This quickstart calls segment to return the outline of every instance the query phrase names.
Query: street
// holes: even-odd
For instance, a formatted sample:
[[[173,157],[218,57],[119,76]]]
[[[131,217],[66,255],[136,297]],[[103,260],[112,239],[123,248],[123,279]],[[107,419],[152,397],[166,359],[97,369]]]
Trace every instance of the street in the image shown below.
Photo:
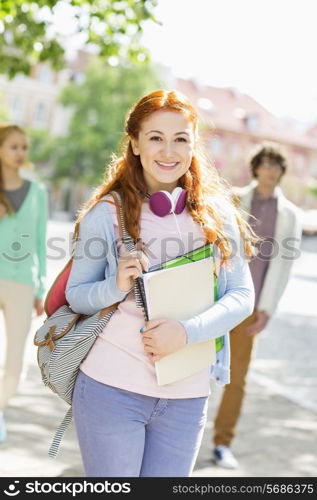
[[[317,411],[317,376],[316,372],[317,326],[316,292],[317,276],[317,237],[303,237],[301,256],[294,264],[291,278],[276,315],[260,335],[249,379],[248,393],[233,449],[241,465],[235,472],[214,467],[210,460],[212,424],[214,412],[221,394],[221,389],[212,385],[208,418],[202,445],[193,475],[200,476],[317,476],[317,453],[315,444],[317,435],[316,415]],[[44,317],[34,319],[28,341],[25,359],[26,374],[21,383],[19,393],[14,397],[5,414],[8,422],[8,439],[0,448],[0,476],[81,476],[83,473],[79,451],[73,428],[67,431],[57,460],[47,458],[47,451],[56,428],[67,410],[67,405],[42,384],[36,362],[36,351],[32,343],[34,332],[42,323]],[[74,223],[61,221],[50,221],[48,239],[48,287],[68,258],[69,239]],[[0,348],[3,354],[3,335]],[[0,329],[4,325],[1,318]]]

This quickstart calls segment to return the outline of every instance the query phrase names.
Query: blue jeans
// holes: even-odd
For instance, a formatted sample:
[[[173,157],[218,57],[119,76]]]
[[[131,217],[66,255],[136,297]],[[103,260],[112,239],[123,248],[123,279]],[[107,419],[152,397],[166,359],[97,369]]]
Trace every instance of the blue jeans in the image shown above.
[[[77,378],[73,395],[73,410],[76,429],[86,475],[92,477],[185,477],[191,475],[201,443],[207,413],[208,397],[203,397],[180,399],[162,399],[138,394],[101,383],[89,377],[80,371]]]

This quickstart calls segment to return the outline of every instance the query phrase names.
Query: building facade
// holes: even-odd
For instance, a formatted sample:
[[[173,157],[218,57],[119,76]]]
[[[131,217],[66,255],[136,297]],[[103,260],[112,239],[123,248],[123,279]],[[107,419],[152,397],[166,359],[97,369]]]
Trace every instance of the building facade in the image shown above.
[[[310,187],[317,184],[317,125],[307,131],[296,128],[295,123],[279,119],[269,112],[251,97],[231,88],[219,88],[201,85],[191,80],[177,79],[175,83],[176,88],[187,96],[199,111],[202,124],[200,135],[205,149],[222,176],[232,184],[240,186],[250,181],[249,160],[256,149],[263,143],[273,144],[281,148],[288,161],[288,172],[282,182],[282,187],[290,198],[297,204],[305,208],[317,208],[317,197],[312,195]]]
[[[277,118],[251,97],[231,88],[219,88],[204,85],[198,81],[181,79],[172,80],[168,74],[167,79],[170,88],[174,87],[186,95],[198,109],[201,123],[200,135],[206,152],[223,177],[232,184],[240,186],[250,181],[249,159],[257,147],[264,142],[269,142],[279,146],[287,156],[289,168],[282,185],[287,195],[297,204],[305,208],[317,208],[317,173],[317,125],[308,130],[296,128],[295,124]],[[79,51],[75,60],[62,70],[55,73],[47,63],[35,66],[29,76],[17,75],[12,81],[0,74],[0,94],[7,110],[9,120],[28,129],[38,129],[45,130],[53,136],[67,136],[72,111],[59,103],[59,96],[64,87],[71,81],[82,82],[85,77],[85,72],[92,57],[88,52]],[[79,199],[73,181],[71,189],[67,180],[61,188],[54,187],[53,205],[59,210],[66,210],[75,213],[78,207],[85,199]],[[78,193],[91,192],[80,186]]]

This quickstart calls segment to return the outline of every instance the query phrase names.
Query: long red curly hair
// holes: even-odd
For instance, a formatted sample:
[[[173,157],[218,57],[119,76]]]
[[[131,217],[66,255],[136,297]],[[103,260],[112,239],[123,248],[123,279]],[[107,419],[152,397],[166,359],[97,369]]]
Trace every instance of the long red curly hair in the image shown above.
[[[147,186],[144,179],[142,165],[139,156],[134,155],[131,144],[131,138],[137,139],[142,122],[156,111],[161,110],[172,111],[182,113],[192,122],[195,133],[197,133],[198,121],[197,112],[188,99],[178,91],[157,90],[141,98],[132,108],[127,115],[125,126],[125,136],[122,142],[122,156],[114,157],[106,172],[103,182],[95,191],[92,196],[83,206],[79,212],[74,237],[78,236],[79,223],[86,214],[106,195],[112,190],[120,193],[122,201],[124,214],[129,214],[125,219],[126,228],[136,243],[140,240],[140,219],[142,204],[147,192]],[[189,168],[179,180],[178,185],[187,190],[187,209],[191,216],[202,228],[206,238],[206,242],[215,243],[220,249],[223,263],[229,259],[232,249],[228,236],[225,231],[223,218],[212,203],[208,203],[208,199],[217,196],[231,204],[243,239],[246,255],[250,258],[254,253],[253,244],[257,239],[250,226],[243,218],[239,209],[233,201],[233,197],[229,186],[220,177],[215,167],[204,159],[196,149]]]

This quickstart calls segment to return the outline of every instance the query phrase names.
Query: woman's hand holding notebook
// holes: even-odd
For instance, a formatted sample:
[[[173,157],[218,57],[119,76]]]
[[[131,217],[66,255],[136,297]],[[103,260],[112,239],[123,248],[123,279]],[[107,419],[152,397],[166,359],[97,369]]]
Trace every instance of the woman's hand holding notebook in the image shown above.
[[[154,319],[165,318],[177,320],[188,319],[205,311],[213,305],[215,297],[214,264],[212,245],[206,245],[187,254],[162,264],[160,269],[151,269],[139,278],[140,289],[148,319]],[[215,339],[207,341],[186,345],[177,351],[164,357],[155,364],[157,380],[159,385],[164,385],[189,376],[209,366],[215,362]]]

